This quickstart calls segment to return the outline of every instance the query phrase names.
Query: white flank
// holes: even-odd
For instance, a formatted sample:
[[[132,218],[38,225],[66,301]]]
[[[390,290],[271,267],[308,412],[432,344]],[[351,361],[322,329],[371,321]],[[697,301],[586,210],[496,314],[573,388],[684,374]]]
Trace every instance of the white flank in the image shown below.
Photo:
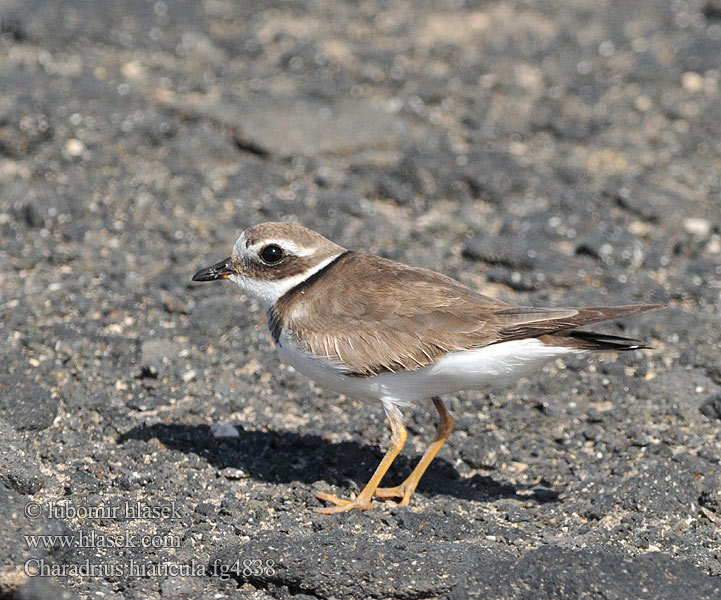
[[[324,267],[337,258],[338,254],[322,261],[305,272],[294,276],[276,280],[260,280],[239,275],[232,275],[228,278],[237,284],[247,293],[258,301],[266,311],[272,306],[286,293],[291,289]]]
[[[386,373],[371,377],[350,377],[344,374],[343,366],[314,356],[298,347],[293,338],[283,331],[278,349],[282,358],[300,372],[328,389],[362,400],[379,400],[399,405],[408,405],[419,400],[466,390],[476,390],[510,383],[533,372],[555,358],[586,352],[578,349],[546,345],[534,338],[500,343],[473,350],[451,352],[430,366],[410,372]]]

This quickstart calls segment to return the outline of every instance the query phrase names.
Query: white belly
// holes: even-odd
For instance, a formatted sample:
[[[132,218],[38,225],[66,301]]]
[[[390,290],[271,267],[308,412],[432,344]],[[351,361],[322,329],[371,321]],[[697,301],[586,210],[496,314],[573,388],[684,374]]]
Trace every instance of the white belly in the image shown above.
[[[531,373],[553,359],[585,351],[569,348],[549,346],[534,338],[500,343],[474,350],[451,352],[432,365],[409,372],[387,373],[369,377],[350,377],[344,374],[340,365],[336,366],[326,360],[315,357],[295,346],[292,340],[283,332],[278,350],[284,361],[325,388],[362,400],[385,400],[400,405],[407,405],[419,400],[465,390],[478,390],[494,385],[508,384]]]

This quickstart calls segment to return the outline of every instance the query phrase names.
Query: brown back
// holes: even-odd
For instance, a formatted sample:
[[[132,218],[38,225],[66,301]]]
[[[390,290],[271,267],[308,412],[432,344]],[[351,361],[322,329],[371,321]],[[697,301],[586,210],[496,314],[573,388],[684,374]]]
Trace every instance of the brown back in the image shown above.
[[[430,365],[448,352],[478,348],[505,341],[541,336],[587,324],[658,308],[654,305],[597,308],[540,308],[514,307],[476,292],[448,277],[432,271],[408,266],[374,256],[348,251],[312,278],[289,291],[269,313],[269,322],[274,339],[278,343],[282,329],[296,335],[297,342],[309,352],[345,366],[351,375],[362,376],[416,369]]]

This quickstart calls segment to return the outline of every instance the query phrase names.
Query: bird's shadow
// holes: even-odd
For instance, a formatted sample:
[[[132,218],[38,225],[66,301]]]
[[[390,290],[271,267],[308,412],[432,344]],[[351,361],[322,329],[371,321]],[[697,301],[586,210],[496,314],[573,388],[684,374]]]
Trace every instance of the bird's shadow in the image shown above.
[[[159,423],[147,426],[138,426],[121,435],[118,441],[122,443],[133,439],[146,441],[156,439],[168,448],[201,456],[219,469],[238,468],[246,471],[249,476],[271,483],[289,483],[297,481],[308,483],[323,481],[344,488],[355,482],[361,485],[367,481],[384,454],[380,448],[359,444],[353,441],[330,442],[317,435],[288,432],[246,430],[236,425],[237,437],[216,437],[209,426],[172,423]],[[516,485],[477,474],[470,478],[462,478],[452,464],[441,458],[436,458],[430,465],[419,486],[419,490],[428,495],[449,495],[461,499],[490,501],[505,498],[536,502],[540,504],[558,501],[559,492],[533,485]],[[395,485],[408,475],[420,456],[401,455],[396,459],[383,482],[384,485]]]

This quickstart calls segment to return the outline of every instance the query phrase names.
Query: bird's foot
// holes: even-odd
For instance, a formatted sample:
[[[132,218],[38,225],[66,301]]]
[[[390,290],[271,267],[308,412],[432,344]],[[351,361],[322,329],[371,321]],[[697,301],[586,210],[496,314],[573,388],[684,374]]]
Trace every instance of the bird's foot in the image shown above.
[[[315,512],[322,514],[333,514],[356,509],[361,510],[367,510],[372,508],[372,502],[364,498],[360,495],[353,500],[342,499],[324,492],[316,492],[315,495],[318,499],[334,504],[334,506],[324,507],[315,509]]]
[[[394,487],[382,488],[377,488],[373,495],[379,498],[401,498],[401,501],[397,504],[400,506],[407,506],[413,493],[415,490],[415,486],[411,488],[405,484],[405,482]]]

